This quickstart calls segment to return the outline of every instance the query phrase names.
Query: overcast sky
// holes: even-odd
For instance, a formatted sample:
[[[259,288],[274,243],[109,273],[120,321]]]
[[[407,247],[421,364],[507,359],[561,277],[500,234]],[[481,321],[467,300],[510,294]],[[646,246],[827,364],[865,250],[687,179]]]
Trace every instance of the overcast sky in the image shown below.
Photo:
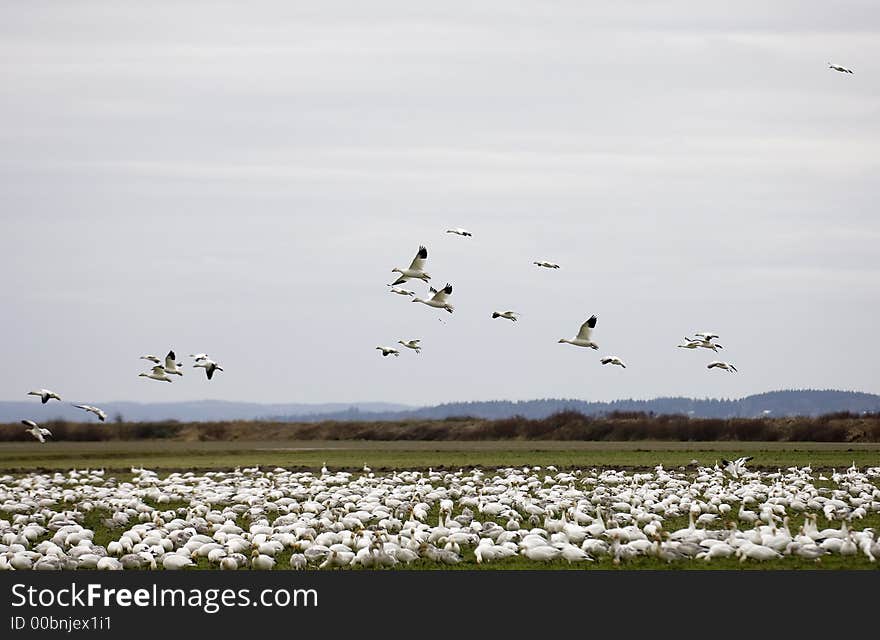
[[[0,23],[0,280],[2,287],[0,400],[20,400],[32,388],[47,387],[77,401],[229,399],[269,402],[392,401],[417,405],[462,400],[570,397],[592,400],[669,395],[732,397],[782,388],[837,388],[879,392],[877,320],[880,315],[880,6],[875,2],[605,2],[559,1],[412,2],[39,2],[6,3]],[[427,245],[433,284],[453,283],[453,316],[388,293],[392,267],[407,267],[420,243]],[[144,352],[162,355],[171,347],[180,356],[206,350],[226,368],[209,383],[198,368],[171,385],[138,377]],[[715,353],[675,349],[685,334],[713,329],[739,375],[705,369]],[[558,344],[595,312],[597,351]],[[383,359],[373,347],[422,338],[423,353]],[[626,360],[628,369],[602,367],[598,358],[612,353]],[[489,319],[495,309],[522,312],[519,323]],[[451,225],[469,228],[473,239],[444,234]],[[558,272],[534,267],[536,258],[560,263]],[[829,70],[828,61],[853,68],[853,76]]]

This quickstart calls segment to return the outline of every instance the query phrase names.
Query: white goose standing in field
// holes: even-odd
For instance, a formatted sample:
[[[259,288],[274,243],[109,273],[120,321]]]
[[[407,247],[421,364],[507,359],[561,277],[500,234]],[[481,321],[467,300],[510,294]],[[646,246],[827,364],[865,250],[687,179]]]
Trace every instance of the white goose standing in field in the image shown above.
[[[473,234],[469,231],[460,227],[448,229],[447,228],[446,233],[449,233],[461,236],[467,237],[471,237]]]
[[[533,261],[533,264],[544,268],[555,269],[559,269],[560,265],[553,263],[545,261]]]
[[[195,368],[204,368],[208,379],[211,380],[215,371],[224,371],[224,369],[216,362],[206,357],[198,360],[193,366]]]
[[[84,405],[73,405],[77,408],[79,408],[91,413],[95,414],[102,423],[106,420],[107,415],[104,411],[97,407],[83,404]]]
[[[411,302],[417,302],[436,308],[445,309],[448,313],[453,313],[454,307],[447,302],[448,297],[452,294],[453,288],[451,284],[447,283],[444,288],[438,291],[432,287],[428,290],[434,295],[428,301],[415,296]]]
[[[150,373],[140,373],[138,377],[146,377],[151,379],[163,381],[172,382],[172,381],[166,374],[165,368],[161,365],[157,365],[152,368]]]
[[[606,365],[610,364],[619,366],[623,368],[627,368],[625,364],[619,357],[615,356],[607,356],[609,357],[604,357],[600,360],[601,364]]]
[[[384,357],[391,355],[398,357],[399,355],[399,351],[395,349],[381,346],[377,346],[376,349],[381,351],[381,355]]]
[[[853,74],[853,71],[850,69],[842,66],[836,65],[830,62],[829,61],[828,66],[828,67],[834,70],[839,72]]]
[[[581,347],[586,347],[594,349],[598,349],[598,345],[591,341],[591,334],[597,323],[597,315],[592,315],[589,319],[582,324],[578,333],[574,339],[569,339],[563,338],[558,341],[560,343],[565,343]]]
[[[164,369],[167,374],[172,374],[181,376],[184,374],[177,368],[181,363],[176,363],[176,357],[174,351],[170,350],[166,356],[165,360]]]
[[[508,310],[503,312],[494,311],[491,317],[494,319],[498,318],[502,318],[510,320],[516,322],[518,318],[516,317],[521,314],[516,312]]]
[[[720,361],[711,361],[707,366],[708,369],[716,368],[725,370],[732,373],[738,371],[732,363]]]
[[[48,428],[42,428],[36,423],[30,420],[21,420],[22,424],[31,428],[25,430],[41,443],[45,442],[44,436],[51,436],[52,435]]]
[[[53,391],[46,389],[40,389],[35,391],[31,391],[26,395],[40,396],[42,404],[46,404],[50,399],[55,399],[60,401],[61,399],[60,395],[59,395]]]
[[[400,340],[397,342],[407,348],[414,350],[418,355],[421,350],[420,344],[421,340],[417,339],[414,339],[406,342],[402,340]]]
[[[391,284],[395,286],[403,283],[410,279],[419,279],[427,282],[431,277],[428,273],[424,271],[425,262],[428,255],[427,250],[425,246],[420,246],[418,251],[410,266],[406,269],[396,268],[392,269],[392,273],[396,272],[400,273],[400,277]]]

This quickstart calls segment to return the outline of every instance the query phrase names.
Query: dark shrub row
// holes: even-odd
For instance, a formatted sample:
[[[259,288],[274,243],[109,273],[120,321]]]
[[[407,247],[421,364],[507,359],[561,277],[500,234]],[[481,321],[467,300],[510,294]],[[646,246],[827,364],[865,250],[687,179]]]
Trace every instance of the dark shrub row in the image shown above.
[[[816,417],[768,418],[692,418],[682,415],[656,415],[633,412],[616,412],[601,416],[589,416],[573,411],[564,411],[542,419],[533,420],[520,417],[490,420],[463,417],[403,422],[347,422],[293,423],[256,421],[181,423],[175,421],[107,424],[52,421],[41,425],[50,429],[56,441],[144,440],[159,439],[194,440],[424,440],[564,440],[609,441],[660,440],[673,441],[801,441],[846,442],[880,442],[880,414],[859,415],[844,412]],[[29,441],[31,437],[20,424],[0,425],[0,441]]]

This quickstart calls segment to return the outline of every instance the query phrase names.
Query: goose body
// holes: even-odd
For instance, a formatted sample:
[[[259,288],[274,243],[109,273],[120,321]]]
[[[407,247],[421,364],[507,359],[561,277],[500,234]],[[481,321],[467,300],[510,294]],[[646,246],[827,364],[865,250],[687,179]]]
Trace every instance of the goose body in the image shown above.
[[[754,458],[751,456],[743,456],[732,461],[722,460],[723,471],[735,478],[737,478],[746,471],[745,464]]]
[[[399,355],[399,351],[395,349],[381,346],[377,346],[376,349],[381,351],[381,355],[384,357],[391,355],[398,357]]]
[[[62,399],[58,394],[53,391],[46,389],[40,389],[35,391],[31,391],[26,395],[40,396],[42,404],[46,404],[50,399],[55,399],[59,401]]]
[[[156,380],[162,381],[173,382],[166,374],[165,368],[161,365],[155,365],[149,373],[140,373],[138,377],[145,377]]]
[[[166,356],[165,361],[164,367],[166,374],[171,374],[181,376],[184,374],[180,371],[177,367],[181,364],[176,362],[176,357],[174,351],[170,350]]]
[[[627,368],[625,364],[619,357],[615,356],[609,356],[601,359],[601,364],[606,365],[610,364],[619,366],[623,368]]]
[[[473,234],[467,230],[459,227],[448,229],[447,228],[446,233],[450,233],[461,236],[467,237],[471,237]]]
[[[206,357],[198,360],[193,366],[195,368],[204,368],[208,379],[211,380],[215,371],[224,371],[224,369],[216,362]]]
[[[836,71],[844,73],[853,74],[853,72],[851,69],[828,62],[828,67]]]
[[[516,312],[510,310],[502,312],[495,311],[491,314],[493,319],[499,318],[503,318],[515,322],[517,321],[517,315],[521,315]]]
[[[388,285],[390,288],[390,292],[396,294],[406,296],[414,296],[416,292],[405,289]]]
[[[594,349],[598,349],[598,345],[593,342],[591,338],[592,331],[595,327],[597,323],[597,316],[593,315],[582,324],[578,333],[574,339],[569,339],[563,338],[558,341],[560,343],[565,343],[581,347],[585,347]]]
[[[25,430],[41,443],[45,442],[44,436],[50,436],[52,435],[49,429],[39,427],[38,424],[30,420],[21,420],[22,424],[31,428]]]
[[[436,308],[445,309],[448,313],[453,313],[454,307],[447,302],[449,296],[452,294],[453,288],[451,284],[447,283],[443,289],[437,290],[430,287],[430,291],[433,295],[430,299],[426,300],[416,297],[413,298],[412,302],[417,302]]]
[[[421,350],[420,343],[420,339],[414,339],[406,342],[402,340],[400,340],[397,342],[407,348],[414,350],[418,355]]]
[[[91,413],[95,414],[102,423],[106,420],[107,415],[104,411],[97,407],[89,405],[73,405],[76,407],[84,410]]]
[[[150,354],[146,355],[140,356],[140,360],[141,359],[147,360],[156,364],[160,364],[161,363],[161,359],[154,355]]]
[[[559,269],[560,265],[553,263],[545,261],[533,261],[533,264],[544,268],[555,269]]]
[[[722,369],[729,372],[737,372],[736,367],[732,363],[720,361],[713,361],[706,366],[709,369],[717,368]]]
[[[420,246],[418,252],[408,268],[404,269],[398,268],[394,268],[392,272],[400,273],[400,277],[391,284],[395,286],[403,283],[410,279],[419,279],[427,282],[431,277],[428,273],[424,271],[425,262],[428,256],[426,247]]]

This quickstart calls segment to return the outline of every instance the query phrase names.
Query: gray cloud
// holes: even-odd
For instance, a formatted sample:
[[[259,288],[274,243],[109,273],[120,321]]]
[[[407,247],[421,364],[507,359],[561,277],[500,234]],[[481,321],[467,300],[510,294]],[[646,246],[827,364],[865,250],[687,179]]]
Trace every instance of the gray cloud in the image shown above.
[[[401,2],[259,3],[180,2],[160,7],[125,2],[29,3],[7,7],[0,30],[0,182],[5,343],[0,398],[17,399],[31,387],[48,386],[79,400],[224,398],[260,401],[391,400],[415,404],[449,400],[567,396],[595,399],[664,395],[733,396],[785,387],[838,387],[878,392],[871,335],[878,309],[877,192],[880,83],[870,64],[880,58],[880,10],[872,3],[740,3],[735,7],[692,2],[589,5],[578,2],[453,2],[431,7]],[[420,243],[428,244],[434,283],[453,282],[456,313],[451,317],[386,293],[392,266],[405,266]],[[196,374],[167,386],[137,378],[139,354],[169,349],[216,354],[228,371],[208,384]],[[684,333],[716,329],[740,376],[705,371],[709,356],[674,349]],[[599,354],[556,344],[592,313],[598,314]],[[390,360],[377,357],[374,345],[420,336],[425,352]],[[611,372],[597,364],[600,353],[621,355],[630,367]],[[523,312],[516,325],[488,319],[495,307]],[[474,230],[472,240],[448,236],[442,231],[457,224]],[[564,266],[552,274],[530,265],[538,257]],[[855,68],[853,77],[826,69],[828,59]]]

